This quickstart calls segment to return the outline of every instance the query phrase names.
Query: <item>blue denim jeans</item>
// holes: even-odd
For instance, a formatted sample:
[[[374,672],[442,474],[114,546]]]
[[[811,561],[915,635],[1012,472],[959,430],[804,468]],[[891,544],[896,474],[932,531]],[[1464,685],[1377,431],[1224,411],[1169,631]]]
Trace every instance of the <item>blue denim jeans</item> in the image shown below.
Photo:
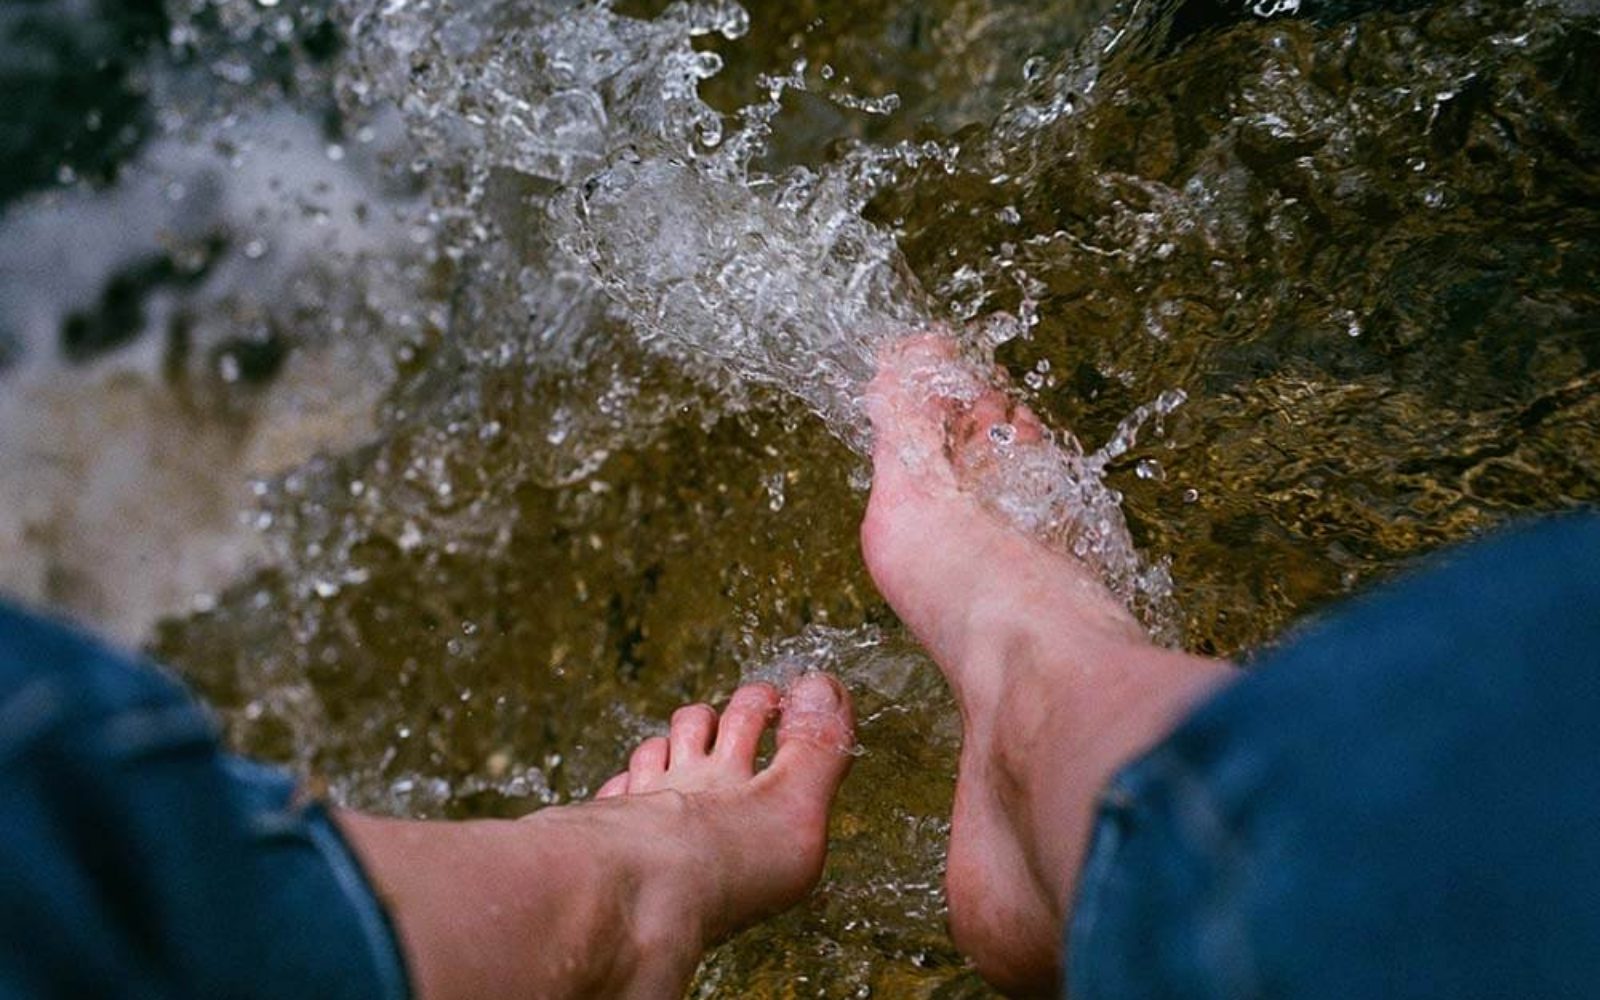
[[[67,629],[0,606],[0,997],[405,998],[409,988],[394,934],[358,863],[321,805],[301,799],[286,776],[220,752],[213,723],[180,686],[151,664],[131,661]]]
[[[1270,651],[1245,677],[1201,706],[1163,742],[1117,775],[1103,798],[1067,938],[1068,993],[1077,1000],[1303,998],[1540,998],[1600,996],[1600,518],[1567,517],[1527,527],[1448,555],[1428,570],[1352,603]]]
[[[1068,982],[1076,1000],[1139,998],[1559,997],[1592,995],[1600,981],[1600,519],[1565,519],[1507,535],[1354,605],[1284,644],[1116,778],[1105,795],[1068,939]],[[408,983],[393,932],[358,863],[319,804],[299,799],[287,777],[221,753],[210,718],[158,668],[113,654],[71,631],[0,607],[0,996],[405,997]]]

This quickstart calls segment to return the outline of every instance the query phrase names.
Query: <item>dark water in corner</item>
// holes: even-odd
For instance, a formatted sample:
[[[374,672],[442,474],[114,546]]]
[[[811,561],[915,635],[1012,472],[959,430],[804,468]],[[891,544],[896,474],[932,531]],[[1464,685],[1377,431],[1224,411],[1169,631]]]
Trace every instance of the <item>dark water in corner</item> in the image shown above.
[[[829,880],[810,904],[714,954],[699,985],[703,996],[986,996],[944,937],[938,887],[957,731],[943,688],[874,593],[855,552],[863,468],[852,392],[874,335],[911,322],[966,324],[974,348],[994,351],[1047,421],[1098,449],[1136,409],[1177,390],[1187,401],[1106,456],[1104,478],[1146,563],[1171,573],[1173,624],[1189,648],[1234,655],[1374,577],[1517,516],[1593,503],[1600,488],[1600,125],[1599,14],[1591,3],[1011,3],[992,1],[773,4],[279,3],[80,3],[0,12],[0,84],[30,96],[0,121],[7,162],[0,239],[0,587],[70,609],[172,659],[222,710],[240,747],[319,775],[343,801],[412,815],[502,815],[587,794],[676,703],[728,693],[741,677],[819,664],[841,671],[861,698],[863,756],[841,803]]]

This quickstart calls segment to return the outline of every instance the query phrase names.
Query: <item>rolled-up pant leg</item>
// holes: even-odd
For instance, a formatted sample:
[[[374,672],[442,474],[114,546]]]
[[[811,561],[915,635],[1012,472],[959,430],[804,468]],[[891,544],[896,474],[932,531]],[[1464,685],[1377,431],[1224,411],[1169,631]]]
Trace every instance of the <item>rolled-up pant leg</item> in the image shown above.
[[[287,776],[222,753],[210,717],[160,668],[106,649],[67,628],[0,606],[0,995],[26,997],[405,998],[409,985],[394,933],[356,859],[321,805],[300,799]]]
[[[1078,1000],[1150,998],[1535,998],[1595,996],[1600,989],[1600,518],[1568,517],[1521,528],[1446,556],[1404,581],[1357,600],[1269,652],[1248,675],[1198,709],[1164,742],[1120,773],[1105,794],[1067,939],[1069,993]]]

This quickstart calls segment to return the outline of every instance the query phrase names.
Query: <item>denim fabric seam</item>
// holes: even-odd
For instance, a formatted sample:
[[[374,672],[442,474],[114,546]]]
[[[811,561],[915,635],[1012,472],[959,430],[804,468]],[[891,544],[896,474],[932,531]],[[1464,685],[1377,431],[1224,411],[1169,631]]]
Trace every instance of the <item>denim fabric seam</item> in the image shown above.
[[[1166,789],[1175,801],[1177,823],[1171,834],[1188,848],[1188,857],[1210,859],[1230,880],[1229,892],[1210,892],[1195,915],[1198,932],[1226,942],[1225,946],[1205,950],[1218,959],[1196,972],[1210,982],[1213,995],[1239,1000],[1260,995],[1261,979],[1237,901],[1237,841],[1224,821],[1203,778],[1178,754],[1166,747],[1157,749],[1119,771],[1101,796],[1089,855],[1080,870],[1076,903],[1068,930],[1067,967],[1073,1000],[1089,1000],[1097,963],[1097,934],[1112,876],[1126,845],[1126,823],[1137,813],[1139,801],[1158,787]]]
[[[1097,951],[1095,947],[1100,915],[1108,881],[1124,842],[1122,823],[1128,814],[1132,796],[1129,774],[1125,771],[1115,777],[1100,798],[1088,856],[1081,870],[1076,890],[1077,902],[1069,922],[1066,955],[1066,979],[1073,986],[1067,993],[1076,1000],[1089,1000],[1090,994],[1081,988],[1093,982],[1089,975]]]
[[[312,844],[326,860],[341,891],[352,905],[382,986],[382,996],[388,1000],[409,1000],[411,993],[410,979],[397,929],[362,866],[322,803],[312,802],[305,806],[303,814]]]
[[[1197,932],[1212,940],[1212,946],[1203,951],[1214,958],[1203,971],[1214,988],[1214,995],[1240,999],[1261,996],[1261,979],[1247,929],[1243,924],[1238,881],[1240,872],[1238,836],[1224,819],[1207,783],[1181,755],[1168,750],[1149,762],[1173,794],[1181,827],[1175,833],[1190,847],[1189,856],[1208,859],[1225,885],[1206,894],[1196,915]]]

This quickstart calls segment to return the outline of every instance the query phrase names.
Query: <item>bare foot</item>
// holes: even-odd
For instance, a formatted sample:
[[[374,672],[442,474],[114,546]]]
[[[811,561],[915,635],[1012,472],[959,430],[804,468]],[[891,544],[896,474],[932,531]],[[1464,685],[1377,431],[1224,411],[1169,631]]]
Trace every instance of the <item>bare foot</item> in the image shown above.
[[[815,673],[798,679],[783,698],[768,684],[740,687],[720,716],[707,705],[690,705],[673,714],[669,736],[645,740],[632,755],[628,769],[603,785],[594,802],[543,810],[517,821],[450,824],[379,820],[350,814],[340,819],[391,907],[423,997],[586,996],[657,998],[681,996],[708,945],[803,898],[820,877],[825,853],[828,810],[851,760],[853,725],[848,697],[832,677]],[[756,771],[757,746],[764,731],[777,722],[777,750],[769,766]]]
[[[977,499],[973,479],[1000,461],[1007,439],[1042,442],[1046,435],[1035,416],[988,383],[941,338],[927,336],[905,340],[883,360],[866,402],[875,431],[873,491],[862,529],[863,555],[880,591],[945,672],[962,711],[964,734],[946,878],[952,937],[987,979],[1004,990],[1024,994],[1051,992],[1060,979],[1060,937],[1099,790],[1116,768],[1156,740],[1184,710],[1228,675],[1228,666],[1155,647],[1126,609],[1082,563],[996,520]]]

